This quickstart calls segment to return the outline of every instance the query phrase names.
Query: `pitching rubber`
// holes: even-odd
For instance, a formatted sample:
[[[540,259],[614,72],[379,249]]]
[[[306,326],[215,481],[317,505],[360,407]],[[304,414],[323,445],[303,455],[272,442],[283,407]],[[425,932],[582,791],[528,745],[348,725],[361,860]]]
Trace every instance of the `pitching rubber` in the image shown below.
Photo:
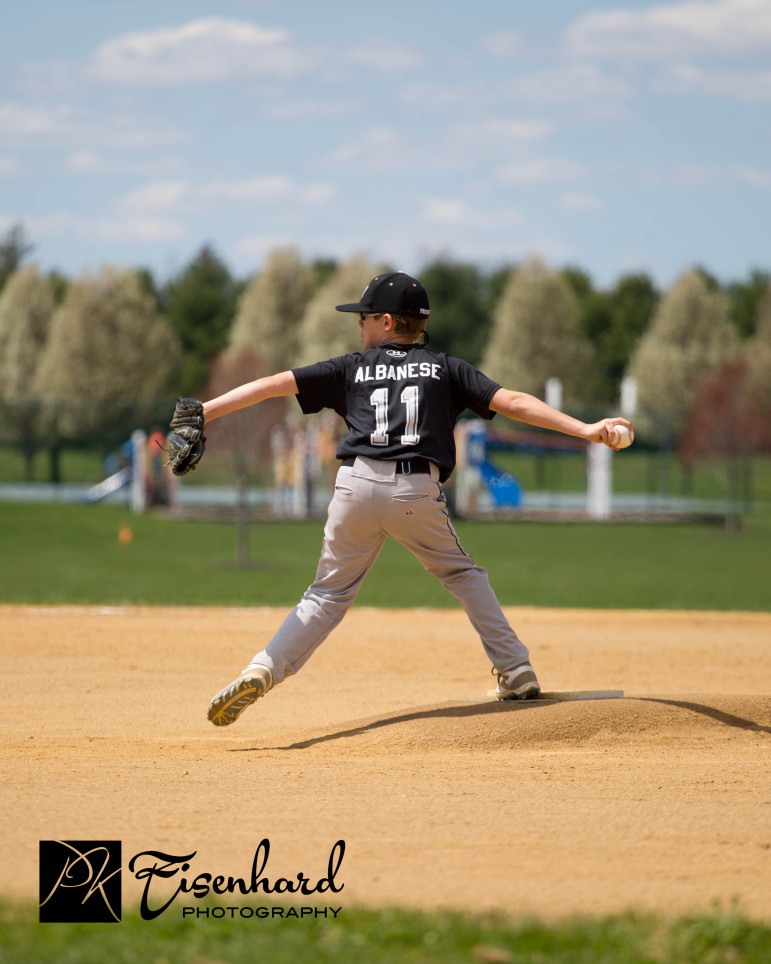
[[[620,690],[590,690],[588,691],[541,691],[538,695],[528,697],[526,702],[562,702],[586,700],[617,699],[624,697],[624,692]],[[452,702],[487,702],[492,700],[500,701],[496,691],[492,690],[487,692],[487,697],[463,700],[456,700]],[[512,702],[507,700],[502,702]]]

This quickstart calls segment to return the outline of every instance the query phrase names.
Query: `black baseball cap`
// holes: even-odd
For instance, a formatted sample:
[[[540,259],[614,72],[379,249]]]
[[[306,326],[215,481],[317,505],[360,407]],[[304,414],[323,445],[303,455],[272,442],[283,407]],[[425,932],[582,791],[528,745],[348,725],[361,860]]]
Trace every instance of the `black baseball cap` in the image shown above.
[[[358,303],[339,305],[335,309],[343,312],[368,313],[385,313],[428,318],[430,307],[426,291],[421,282],[403,272],[391,272],[376,276],[367,285]]]

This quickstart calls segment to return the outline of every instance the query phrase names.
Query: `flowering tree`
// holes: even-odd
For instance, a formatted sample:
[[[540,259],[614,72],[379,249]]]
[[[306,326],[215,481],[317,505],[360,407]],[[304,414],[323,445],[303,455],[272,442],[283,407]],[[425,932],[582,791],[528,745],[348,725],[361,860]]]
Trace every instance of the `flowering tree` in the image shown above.
[[[757,403],[757,398],[752,390],[748,363],[743,360],[732,360],[724,363],[716,373],[704,377],[698,384],[694,404],[688,416],[679,451],[681,460],[687,468],[697,459],[709,460],[723,478],[728,495],[729,511],[726,520],[727,529],[738,530],[740,523],[739,507],[744,469],[750,455],[771,445],[771,433],[768,426],[768,412],[764,413]]]

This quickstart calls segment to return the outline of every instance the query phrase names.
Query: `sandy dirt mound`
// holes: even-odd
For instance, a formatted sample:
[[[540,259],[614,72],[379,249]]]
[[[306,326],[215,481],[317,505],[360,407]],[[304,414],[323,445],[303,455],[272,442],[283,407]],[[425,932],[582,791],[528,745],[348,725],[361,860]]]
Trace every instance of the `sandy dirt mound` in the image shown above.
[[[771,697],[722,697],[698,695],[687,697],[646,697],[562,702],[542,700],[516,703],[457,701],[356,721],[337,731],[322,730],[282,749],[306,749],[343,740],[351,752],[405,753],[463,748],[474,752],[508,749],[521,750],[609,746],[650,745],[677,747],[685,739],[720,744],[737,739],[730,729],[771,735]]]
[[[347,841],[338,903],[403,904],[557,914],[616,911],[632,907],[670,912],[702,910],[734,900],[751,915],[771,918],[771,615],[761,614],[647,613],[512,609],[506,612],[528,645],[545,690],[623,689],[624,698],[589,702],[506,704],[483,701],[494,682],[480,645],[461,612],[354,610],[301,674],[275,689],[231,727],[219,731],[205,720],[206,704],[279,626],[285,610],[205,610],[0,607],[0,632],[6,697],[0,707],[3,773],[2,894],[35,896],[37,889],[37,848],[39,839],[121,839],[127,856],[149,849],[196,856],[195,870],[247,877],[258,841],[271,839],[271,875],[323,874],[335,840]],[[139,894],[139,884],[126,874],[126,900]]]

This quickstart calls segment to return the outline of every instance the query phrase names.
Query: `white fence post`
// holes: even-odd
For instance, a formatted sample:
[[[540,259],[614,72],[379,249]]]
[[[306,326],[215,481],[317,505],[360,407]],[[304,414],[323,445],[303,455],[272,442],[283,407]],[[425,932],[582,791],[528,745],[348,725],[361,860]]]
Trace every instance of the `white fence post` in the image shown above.
[[[140,514],[144,512],[146,507],[147,444],[147,434],[142,430],[136,430],[131,434],[132,468],[130,498],[131,510],[135,513]]]

